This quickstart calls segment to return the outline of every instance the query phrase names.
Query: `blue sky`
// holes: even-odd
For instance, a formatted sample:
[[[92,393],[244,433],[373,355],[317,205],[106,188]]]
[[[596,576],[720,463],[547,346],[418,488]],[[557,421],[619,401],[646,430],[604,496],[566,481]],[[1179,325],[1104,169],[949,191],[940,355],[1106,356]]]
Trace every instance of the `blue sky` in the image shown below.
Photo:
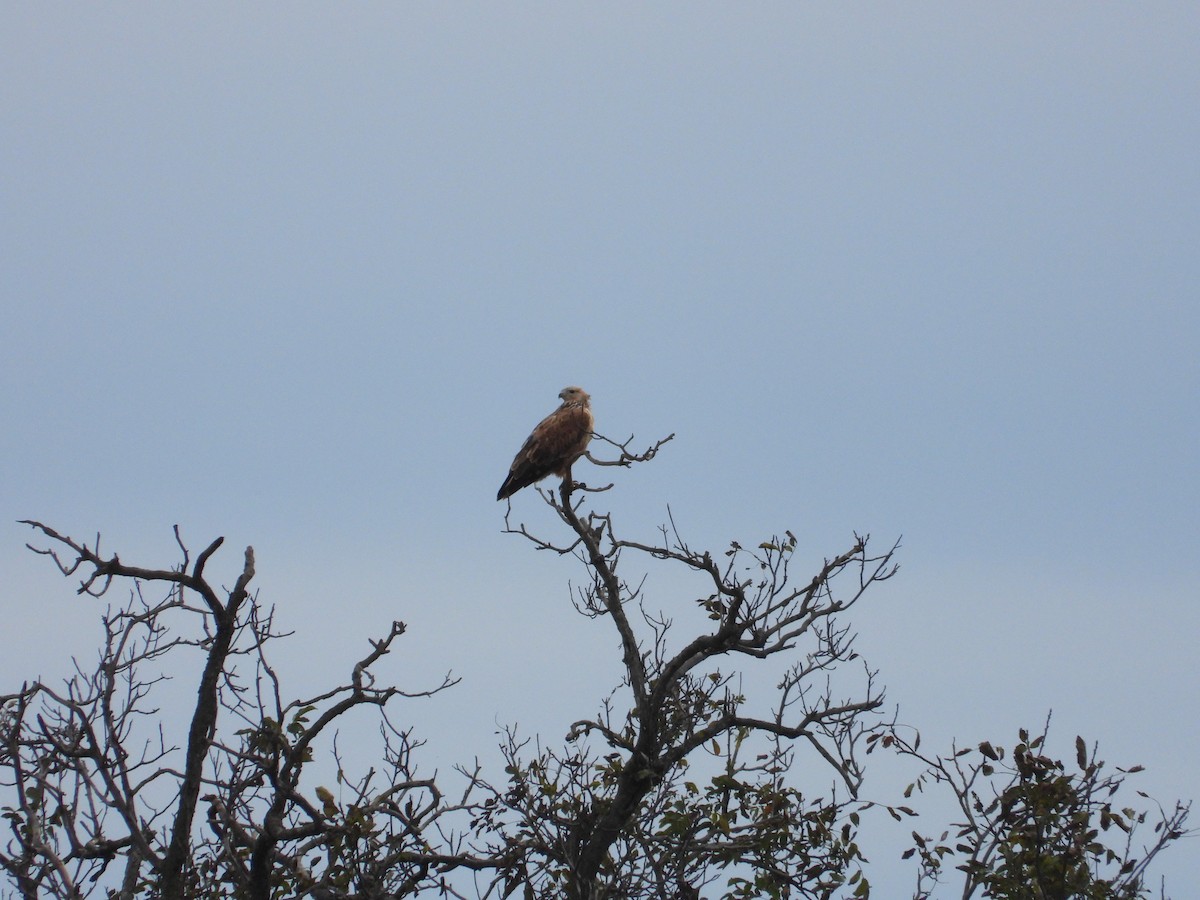
[[[616,661],[611,636],[571,612],[566,583],[579,572],[500,533],[504,507],[492,499],[514,451],[566,383],[588,388],[603,435],[677,438],[650,467],[619,473],[606,501],[628,536],[649,537],[669,506],[690,542],[716,548],[791,528],[811,559],[842,551],[856,528],[887,544],[903,534],[902,571],[859,614],[862,648],[927,741],[1004,739],[1053,710],[1065,753],[1077,731],[1098,740],[1110,761],[1148,765],[1142,785],[1164,800],[1195,796],[1200,727],[1195,660],[1200,529],[1200,165],[1200,15],[1193,4],[737,4],[300,5],[7,6],[0,31],[0,283],[6,310],[0,341],[0,599],[10,626],[0,671],[7,682],[58,671],[94,637],[94,615],[25,543],[17,518],[35,517],[80,537],[100,531],[127,562],[173,563],[173,523],[198,547],[223,533],[228,582],[247,543],[257,548],[260,591],[296,633],[288,648],[299,681],[337,673],[394,617],[412,628],[395,677],[430,681],[452,668],[465,684],[417,712],[443,768],[490,740],[497,722],[526,721],[553,738],[600,699]],[[516,518],[552,527],[534,494],[514,499]],[[1167,862],[1181,886],[1200,880],[1187,848]],[[664,578],[662,604],[687,603]]]

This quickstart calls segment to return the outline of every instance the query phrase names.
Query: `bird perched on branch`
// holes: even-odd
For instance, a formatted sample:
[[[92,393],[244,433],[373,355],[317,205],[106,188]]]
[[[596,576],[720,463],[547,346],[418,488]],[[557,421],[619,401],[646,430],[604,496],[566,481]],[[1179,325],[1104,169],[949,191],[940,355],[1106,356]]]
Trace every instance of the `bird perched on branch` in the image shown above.
[[[590,408],[590,396],[581,387],[571,386],[563,389],[559,394],[562,404],[536,426],[515,457],[506,478],[498,491],[497,500],[508,498],[522,488],[535,483],[552,474],[568,480],[574,462],[584,453],[591,438],[594,421]]]

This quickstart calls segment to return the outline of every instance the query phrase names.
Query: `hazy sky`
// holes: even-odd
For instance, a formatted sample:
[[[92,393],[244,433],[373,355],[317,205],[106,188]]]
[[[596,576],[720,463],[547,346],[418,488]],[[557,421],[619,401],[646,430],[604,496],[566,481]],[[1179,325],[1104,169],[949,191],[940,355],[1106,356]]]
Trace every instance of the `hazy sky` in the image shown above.
[[[691,544],[716,548],[792,529],[811,561],[846,549],[856,529],[887,545],[903,534],[902,572],[859,608],[860,647],[930,747],[1012,737],[1053,710],[1061,753],[1082,732],[1111,763],[1147,765],[1139,785],[1164,801],[1200,795],[1200,709],[1195,661],[1200,619],[1200,101],[1200,9],[1194,4],[246,4],[6,5],[0,13],[0,417],[0,602],[7,625],[0,665],[5,690],[29,676],[65,674],[70,653],[90,654],[97,610],[28,550],[18,518],[35,517],[82,538],[97,533],[129,563],[172,565],[175,522],[196,548],[227,535],[216,569],[231,584],[247,543],[257,547],[260,595],[296,633],[282,652],[301,693],[341,676],[394,617],[411,627],[387,675],[418,689],[452,668],[464,684],[412,711],[439,769],[487,750],[498,723],[521,721],[555,741],[606,694],[619,662],[609,624],[576,617],[567,590],[579,569],[501,533],[504,506],[493,499],[514,451],[566,383],[590,390],[600,433],[641,442],[678,435],[650,467],[579,475],[617,481],[604,502],[624,536],[651,539],[668,506]],[[1165,860],[1178,895],[1200,882],[1195,842]],[[554,524],[532,491],[514,497],[514,518],[553,533]],[[660,572],[662,608],[690,601]],[[910,873],[898,869],[882,889],[901,897]]]

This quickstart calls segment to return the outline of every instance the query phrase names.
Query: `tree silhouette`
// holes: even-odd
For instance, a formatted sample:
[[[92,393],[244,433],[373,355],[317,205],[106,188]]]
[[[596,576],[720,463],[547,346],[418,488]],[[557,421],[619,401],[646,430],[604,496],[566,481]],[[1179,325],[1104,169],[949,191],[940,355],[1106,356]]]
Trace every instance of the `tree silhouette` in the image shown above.
[[[377,683],[375,664],[400,647],[407,628],[396,621],[349,666],[347,679],[311,697],[290,697],[270,660],[283,633],[250,587],[256,571],[251,547],[232,589],[216,590],[205,570],[223,540],[214,540],[194,559],[176,528],[180,560],[174,568],[140,568],[33,520],[34,548],[80,582],[79,593],[100,598],[120,583],[128,597],[105,611],[99,655],[58,687],[36,680],[0,697],[0,808],[9,833],[0,849],[0,869],[21,898],[391,898],[425,896],[468,898],[866,898],[872,890],[858,832],[862,816],[882,809],[899,819],[915,811],[861,796],[867,755],[884,747],[926,768],[910,790],[949,789],[963,812],[953,844],[914,833],[918,899],[948,875],[942,861],[961,855],[964,896],[1142,898],[1147,865],[1184,832],[1187,806],[1158,812],[1156,839],[1140,852],[1104,843],[1108,831],[1131,832],[1148,814],[1108,801],[1126,775],[1105,776],[1094,752],[1079,751],[1078,773],[1070,773],[1024,733],[1010,755],[988,743],[944,758],[921,755],[918,737],[884,713],[879,675],[856,654],[850,614],[871,588],[895,575],[897,543],[877,552],[863,535],[798,575],[806,551],[791,533],[715,552],[692,548],[671,517],[652,539],[626,538],[596,500],[612,487],[577,484],[569,473],[557,490],[539,491],[554,518],[533,529],[505,517],[505,531],[544,551],[573,558],[583,574],[572,595],[578,612],[616,639],[623,676],[559,741],[506,729],[500,749],[506,767],[499,777],[474,764],[437,779],[419,767],[420,739],[393,721],[398,702],[434,696],[456,684],[448,675],[419,691]],[[168,671],[195,654],[202,660],[193,704],[180,716],[164,715],[159,704]],[[362,714],[373,716],[379,758],[366,772],[349,772],[334,735],[339,727],[363,734]],[[686,596],[647,597],[642,580],[654,567],[666,567],[695,589]],[[601,466],[629,466],[653,460],[670,436],[640,453],[597,435],[616,452],[613,459],[587,458]],[[336,765],[335,788],[313,784],[312,763],[319,757]]]
[[[504,872],[507,885],[532,885],[535,895],[571,898],[693,896],[725,871],[735,872],[734,896],[757,896],[762,891],[815,898],[862,876],[848,808],[862,784],[861,750],[867,737],[890,727],[877,713],[884,700],[874,672],[861,663],[856,678],[837,688],[845,666],[857,660],[852,629],[841,620],[871,586],[893,576],[895,547],[873,554],[865,537],[856,536],[848,550],[826,560],[811,577],[797,581],[790,572],[798,541],[790,532],[749,549],[734,542],[720,557],[690,548],[672,521],[652,543],[618,537],[611,513],[585,509],[585,498],[598,491],[566,478],[557,492],[542,493],[567,530],[566,540],[539,537],[524,525],[507,526],[539,549],[575,556],[588,573],[577,593],[576,606],[585,617],[610,620],[620,642],[624,671],[622,687],[605,701],[598,715],[576,721],[562,750],[541,749],[530,756],[512,733],[505,749],[512,781],[488,812],[497,839],[488,850],[521,851]],[[676,638],[672,620],[620,575],[627,554],[670,564],[699,575],[702,589],[691,601],[709,627]],[[810,800],[788,781],[799,749],[826,766],[845,794]],[[770,696],[748,697],[737,686],[744,667],[763,663],[781,655],[791,660]],[[638,455],[619,443],[616,465],[651,460],[665,441]]]

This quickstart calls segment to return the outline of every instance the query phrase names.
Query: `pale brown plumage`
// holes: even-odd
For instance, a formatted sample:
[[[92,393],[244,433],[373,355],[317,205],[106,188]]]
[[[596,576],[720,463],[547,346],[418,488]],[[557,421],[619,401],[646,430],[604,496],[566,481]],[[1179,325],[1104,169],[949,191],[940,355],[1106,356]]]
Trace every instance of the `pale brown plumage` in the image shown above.
[[[590,396],[581,388],[572,386],[563,389],[559,394],[564,403],[536,426],[515,457],[506,478],[498,491],[497,500],[505,499],[521,489],[553,474],[565,479],[569,477],[572,465],[585,451],[592,435],[593,417],[590,408]]]

